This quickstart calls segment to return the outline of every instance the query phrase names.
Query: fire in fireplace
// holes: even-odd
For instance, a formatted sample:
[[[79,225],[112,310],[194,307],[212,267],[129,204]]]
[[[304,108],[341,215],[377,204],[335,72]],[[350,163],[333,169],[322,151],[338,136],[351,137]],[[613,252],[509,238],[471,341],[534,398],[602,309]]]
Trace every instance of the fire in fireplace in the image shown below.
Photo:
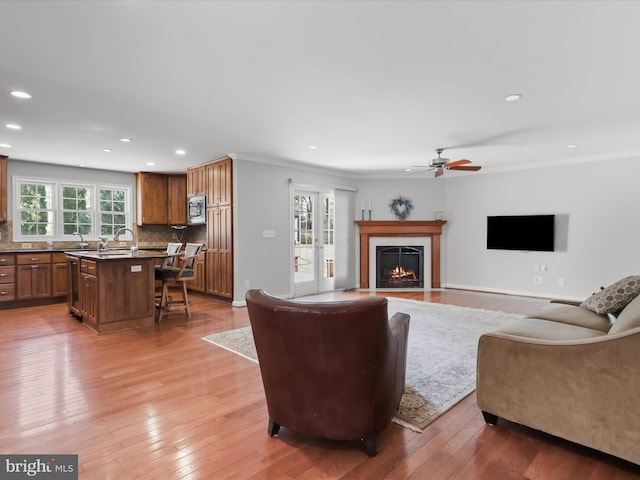
[[[424,288],[424,246],[376,246],[376,288]]]

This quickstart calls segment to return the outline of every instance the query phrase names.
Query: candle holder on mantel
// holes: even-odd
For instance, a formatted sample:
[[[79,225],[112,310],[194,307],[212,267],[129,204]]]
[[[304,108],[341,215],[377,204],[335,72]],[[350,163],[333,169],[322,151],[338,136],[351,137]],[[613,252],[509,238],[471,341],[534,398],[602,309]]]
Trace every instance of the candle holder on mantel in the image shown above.
[[[363,208],[361,211],[361,220],[364,221],[365,219],[365,211]]]
[[[370,208],[368,211],[368,220],[371,221],[372,219],[372,211]]]

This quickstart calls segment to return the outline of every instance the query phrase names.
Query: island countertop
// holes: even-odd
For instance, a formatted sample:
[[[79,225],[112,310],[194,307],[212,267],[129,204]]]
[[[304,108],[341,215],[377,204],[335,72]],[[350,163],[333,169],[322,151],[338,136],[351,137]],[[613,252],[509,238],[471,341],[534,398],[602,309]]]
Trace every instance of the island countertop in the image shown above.
[[[144,259],[165,258],[173,256],[180,256],[180,254],[169,254],[165,251],[151,250],[139,250],[134,253],[127,249],[112,249],[105,252],[100,252],[96,250],[70,250],[63,252],[67,255],[82,258],[101,261],[131,259]]]

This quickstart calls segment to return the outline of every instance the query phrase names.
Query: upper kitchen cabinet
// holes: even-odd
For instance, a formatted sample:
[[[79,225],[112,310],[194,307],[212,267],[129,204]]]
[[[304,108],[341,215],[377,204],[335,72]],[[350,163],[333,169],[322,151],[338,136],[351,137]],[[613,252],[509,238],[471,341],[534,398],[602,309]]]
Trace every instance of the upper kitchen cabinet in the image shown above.
[[[136,177],[137,205],[137,225],[168,224],[168,180],[166,175],[142,172],[137,172]]]
[[[168,211],[168,225],[187,225],[187,175],[168,175],[168,203],[167,207]]]
[[[7,192],[7,169],[8,157],[0,155],[0,222],[7,222],[7,211],[8,207]]]
[[[224,157],[221,159],[205,165],[206,183],[205,188],[207,207],[219,206],[232,204],[232,161],[230,157]]]
[[[187,224],[186,211],[186,175],[171,175],[141,172],[137,172],[136,177],[137,203],[137,225],[183,225]]]
[[[198,166],[200,167],[189,168],[187,171],[187,196],[200,195],[205,194],[205,186],[206,182],[205,171],[205,166]]]

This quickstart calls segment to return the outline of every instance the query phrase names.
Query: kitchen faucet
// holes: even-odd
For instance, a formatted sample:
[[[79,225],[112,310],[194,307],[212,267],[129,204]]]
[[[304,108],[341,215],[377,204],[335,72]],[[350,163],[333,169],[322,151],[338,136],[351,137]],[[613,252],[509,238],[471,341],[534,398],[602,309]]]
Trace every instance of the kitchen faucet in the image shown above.
[[[78,245],[80,249],[84,249],[88,248],[89,244],[87,244],[89,243],[84,241],[83,235],[76,231],[77,232],[73,232],[72,235],[77,235],[80,237],[80,241]]]
[[[125,231],[129,231],[130,232],[132,236],[132,240],[133,244],[131,248],[131,253],[134,254],[138,251],[138,245],[135,233],[131,229],[127,228],[120,228],[116,233],[114,237],[114,241],[119,241],[119,235]]]

